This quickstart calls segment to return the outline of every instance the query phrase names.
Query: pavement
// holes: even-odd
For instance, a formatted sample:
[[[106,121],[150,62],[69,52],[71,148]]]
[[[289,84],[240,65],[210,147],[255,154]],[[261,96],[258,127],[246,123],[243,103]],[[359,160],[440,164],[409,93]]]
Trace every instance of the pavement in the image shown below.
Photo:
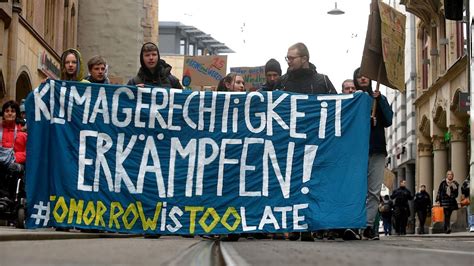
[[[0,226],[0,241],[10,241],[33,240],[78,239],[112,238],[126,238],[143,237],[142,235],[132,234],[110,233],[86,233],[76,230],[72,230],[69,232],[57,231],[53,228],[37,229],[19,229],[8,226]],[[454,232],[450,234],[438,233],[440,234],[409,234],[402,236],[391,235],[386,238],[402,238],[406,237],[437,238],[474,238],[474,232],[469,232]],[[386,237],[381,234],[382,240]]]
[[[13,227],[5,226],[0,226],[0,241],[10,241],[33,240],[48,240],[71,239],[83,239],[106,238],[123,238],[144,237],[141,235],[131,234],[109,233],[88,233],[82,232],[78,230],[72,230],[68,232],[62,231],[57,231],[53,228],[37,229],[18,229]]]

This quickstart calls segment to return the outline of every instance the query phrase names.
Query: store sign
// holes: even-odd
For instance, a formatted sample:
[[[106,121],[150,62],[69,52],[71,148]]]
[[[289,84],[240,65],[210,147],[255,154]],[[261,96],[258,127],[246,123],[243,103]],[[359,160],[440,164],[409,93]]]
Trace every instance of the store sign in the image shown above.
[[[44,51],[39,54],[38,66],[38,70],[40,71],[44,74],[49,78],[54,79],[59,79],[60,77],[60,69],[55,62],[56,60],[53,59],[48,56],[45,51]]]

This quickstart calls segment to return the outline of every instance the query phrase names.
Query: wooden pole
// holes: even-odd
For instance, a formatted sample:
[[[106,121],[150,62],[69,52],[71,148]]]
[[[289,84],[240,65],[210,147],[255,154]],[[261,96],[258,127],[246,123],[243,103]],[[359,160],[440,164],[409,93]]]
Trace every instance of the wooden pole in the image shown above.
[[[375,127],[377,122],[376,118],[377,100],[378,99],[374,99],[372,107],[371,118],[373,122],[373,124]],[[383,60],[382,60],[379,65],[378,71],[377,82],[375,92],[379,92],[381,74],[382,70]]]

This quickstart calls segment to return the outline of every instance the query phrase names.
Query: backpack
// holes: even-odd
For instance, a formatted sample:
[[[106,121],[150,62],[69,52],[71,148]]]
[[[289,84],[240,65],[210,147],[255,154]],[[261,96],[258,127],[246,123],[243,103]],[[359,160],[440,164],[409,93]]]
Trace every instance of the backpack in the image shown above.
[[[385,201],[379,205],[379,212],[382,213],[386,213],[390,212],[391,208],[390,203],[389,205],[389,201]]]

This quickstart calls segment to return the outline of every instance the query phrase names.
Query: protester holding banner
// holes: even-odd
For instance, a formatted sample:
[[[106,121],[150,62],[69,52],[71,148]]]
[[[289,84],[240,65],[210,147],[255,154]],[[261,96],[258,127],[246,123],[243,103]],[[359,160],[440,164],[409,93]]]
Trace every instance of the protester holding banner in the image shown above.
[[[387,155],[385,133],[385,128],[390,126],[392,123],[393,113],[387,100],[378,90],[372,91],[371,80],[364,76],[360,72],[360,68],[357,68],[354,72],[354,84],[357,91],[362,91],[367,93],[374,98],[375,103],[375,114],[371,122],[371,130],[369,140],[369,154],[368,177],[367,188],[368,188],[366,204],[367,214],[367,227],[363,233],[364,237],[368,239],[374,239],[373,228],[375,217],[378,211],[379,197],[381,190],[384,174],[385,162],[385,158]]]
[[[224,77],[224,78],[220,80],[217,89],[217,91],[241,92],[245,92],[245,82],[242,76],[232,72],[228,74]]]
[[[4,174],[9,173],[19,173],[23,171],[26,160],[26,153],[27,133],[22,131],[22,126],[17,121],[20,111],[19,105],[15,101],[11,100],[3,104],[2,109],[2,121],[0,125],[0,173],[2,173],[2,179]],[[16,184],[12,184],[13,180],[3,180],[0,184],[0,191],[8,192],[10,196],[13,195],[14,189]],[[1,198],[6,195],[0,195]]]
[[[105,60],[102,56],[98,55],[97,55],[90,58],[87,64],[88,64],[89,75],[85,79],[93,83],[110,84],[109,80],[107,76],[107,65]]]
[[[135,85],[141,87],[148,85],[149,86],[154,86],[158,87],[171,88],[182,89],[179,79],[171,74],[172,67],[160,58],[160,54],[158,48],[154,43],[148,42],[142,46],[140,54],[140,62],[141,66],[136,76],[128,81],[127,85]]]
[[[447,235],[451,233],[450,220],[451,215],[453,211],[458,209],[458,204],[456,199],[458,195],[459,191],[459,186],[458,182],[454,180],[454,171],[448,170],[446,174],[446,178],[440,183],[437,194],[436,201],[440,203],[441,207],[443,207],[444,217],[444,231]]]
[[[61,59],[61,80],[79,81],[84,82],[90,82],[84,79],[84,74],[83,63],[81,55],[79,51],[75,49],[70,48],[63,52]]]
[[[275,87],[277,89],[284,90],[290,92],[309,94],[336,94],[337,92],[329,79],[326,75],[318,73],[315,66],[309,62],[310,57],[308,49],[304,43],[297,43],[289,47],[286,58],[285,58],[289,66],[286,74],[279,79]]]
[[[342,84],[342,92],[343,94],[347,94],[354,93],[355,91],[354,81],[351,79],[346,79]]]
[[[265,76],[266,80],[265,84],[263,84],[259,90],[260,91],[274,91],[276,82],[281,75],[282,73],[281,67],[278,61],[272,58],[266,63],[265,68]]]

